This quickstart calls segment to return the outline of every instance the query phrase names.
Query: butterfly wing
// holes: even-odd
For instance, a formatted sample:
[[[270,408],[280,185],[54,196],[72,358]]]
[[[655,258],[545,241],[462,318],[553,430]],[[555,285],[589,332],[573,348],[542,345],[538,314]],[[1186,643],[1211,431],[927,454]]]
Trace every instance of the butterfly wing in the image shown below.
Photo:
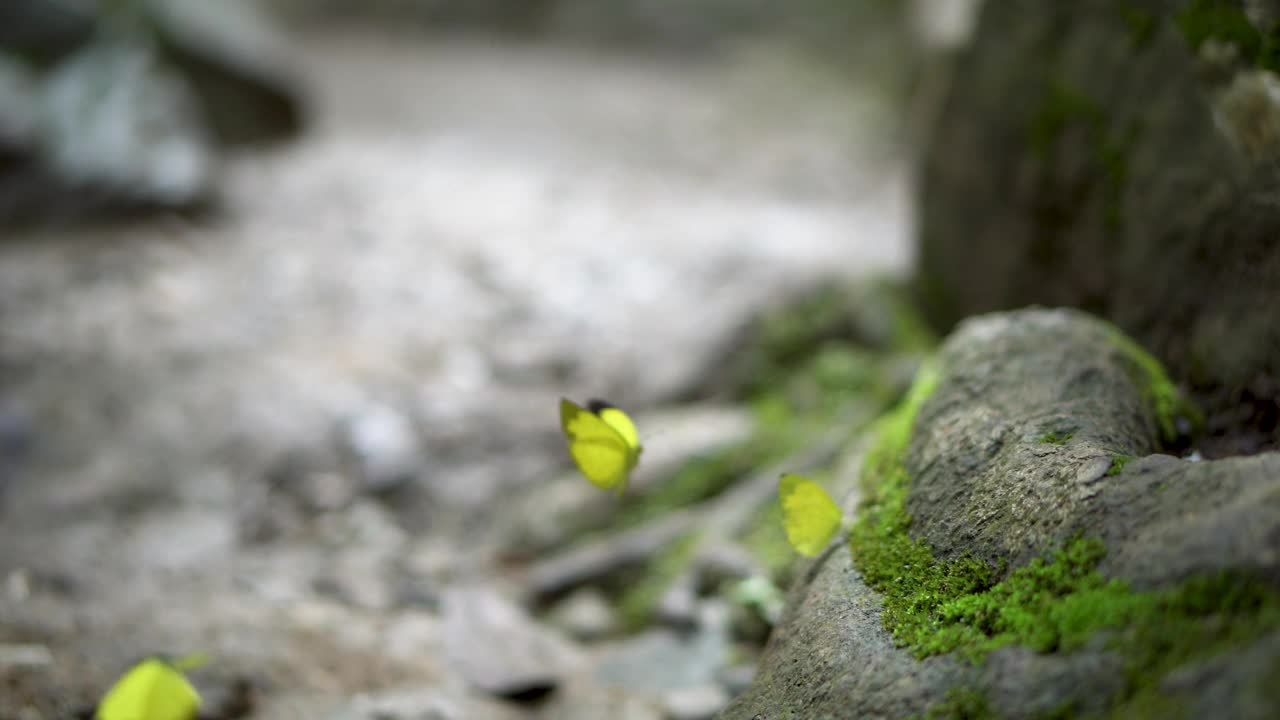
[[[583,475],[594,484],[605,489],[621,489],[625,484],[629,470],[634,464],[635,451],[620,432],[598,415],[566,399],[561,400],[561,417],[562,429],[567,438],[570,455]]]
[[[196,720],[200,702],[199,695],[182,672],[158,659],[153,658],[142,661],[129,670],[106,694],[97,709],[96,720]]]
[[[627,467],[628,471],[637,464],[642,447],[639,442],[638,432],[633,422],[627,414],[616,407],[608,406],[600,409],[596,414],[607,424],[617,432],[628,448]]]
[[[780,500],[788,542],[802,555],[812,557],[822,552],[840,527],[843,515],[838,506],[826,491],[813,481],[798,475],[788,473],[781,476],[779,487]]]

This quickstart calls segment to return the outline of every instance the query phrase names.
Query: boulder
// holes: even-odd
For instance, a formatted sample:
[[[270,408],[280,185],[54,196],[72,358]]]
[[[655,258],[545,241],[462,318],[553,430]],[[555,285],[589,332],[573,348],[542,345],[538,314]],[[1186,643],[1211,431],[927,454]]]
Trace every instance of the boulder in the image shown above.
[[[849,544],[837,544],[802,572],[752,685],[720,718],[899,717],[914,715],[969,717],[980,711],[998,717],[1145,711],[1172,718],[1192,707],[1214,707],[1220,717],[1263,717],[1280,662],[1280,452],[1208,461],[1182,460],[1159,452],[1177,433],[1179,404],[1171,401],[1172,384],[1156,363],[1114,327],[1075,310],[1032,310],[967,319],[942,347],[934,364],[936,385],[919,380],[904,409],[887,421],[862,473],[867,496]],[[903,436],[895,441],[892,418],[902,421]]]
[[[1203,404],[1209,416],[1204,454],[1215,457],[1280,448],[1280,325],[1270,320],[1280,278],[1280,207],[1270,200],[1280,188],[1274,160],[1280,156],[1280,64],[1269,50],[1280,37],[1263,4],[1232,0],[1094,0],[1050,4],[1026,1],[984,3],[971,44],[958,55],[951,83],[924,154],[920,177],[919,296],[933,323],[944,332],[969,315],[1035,304],[1081,308],[1111,320],[1150,349]]]
[[[301,85],[284,44],[251,4],[239,0],[217,3],[165,0],[95,5],[75,0],[15,0],[0,9],[0,221],[23,223],[44,220],[64,221],[136,211],[198,210],[214,204],[218,153],[223,146],[283,139],[300,131],[304,112]]]

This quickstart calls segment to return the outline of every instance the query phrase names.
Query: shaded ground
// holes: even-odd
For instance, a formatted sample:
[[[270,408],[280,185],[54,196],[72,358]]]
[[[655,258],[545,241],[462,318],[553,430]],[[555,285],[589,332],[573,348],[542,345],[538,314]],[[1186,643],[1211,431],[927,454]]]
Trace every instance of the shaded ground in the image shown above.
[[[30,706],[52,718],[92,699],[131,659],[151,651],[210,652],[223,672],[250,676],[263,687],[257,718],[315,717],[357,692],[402,685],[438,689],[468,718],[515,712],[473,697],[442,659],[438,595],[456,579],[518,583],[493,562],[495,511],[515,487],[544,482],[566,467],[555,418],[557,396],[606,395],[636,407],[651,407],[698,383],[711,354],[754,308],[820,278],[902,269],[906,264],[904,184],[883,144],[883,116],[843,81],[770,51],[693,64],[487,41],[345,36],[308,37],[318,123],[309,136],[280,152],[231,161],[224,216],[201,221],[161,220],[128,227],[7,237],[0,247],[0,427],[9,454],[0,470],[0,642],[41,642],[54,653],[52,666],[1,668],[0,718]],[[398,471],[365,470],[368,481],[397,486],[392,496],[372,496],[348,454],[352,425],[410,439],[408,448],[373,444]]]

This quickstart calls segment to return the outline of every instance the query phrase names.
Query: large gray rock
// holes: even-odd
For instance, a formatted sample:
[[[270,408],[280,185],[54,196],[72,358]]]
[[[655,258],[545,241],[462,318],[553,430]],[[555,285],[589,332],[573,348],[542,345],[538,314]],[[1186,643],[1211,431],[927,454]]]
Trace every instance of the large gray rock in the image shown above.
[[[95,190],[104,196],[103,202],[146,202],[165,207],[180,207],[202,199],[211,191],[214,167],[212,148],[194,95],[177,74],[163,64],[158,54],[146,46],[129,43],[103,43],[86,46],[58,65],[44,80],[40,100],[40,156],[53,173],[87,192]]]
[[[1134,590],[1172,587],[1185,579],[1230,571],[1280,588],[1280,453],[1196,463],[1158,454],[1162,421],[1151,391],[1155,378],[1111,326],[1074,311],[1031,310],[967,320],[939,351],[939,383],[918,412],[905,456],[911,536],[926,543],[936,558],[978,557],[997,569],[997,579],[1078,535],[1103,540],[1108,554],[1097,567],[1103,576],[1127,581]],[[1022,646],[1003,647],[976,666],[950,654],[918,660],[908,649],[897,647],[881,623],[882,597],[865,583],[846,546],[837,546],[812,565],[790,595],[788,612],[772,638],[754,684],[721,718],[904,717],[953,700],[956,688],[977,695],[996,716],[1027,717],[1070,706],[1080,713],[1102,712],[1128,695],[1125,660],[1099,639],[1073,652],[1038,653]],[[1265,689],[1280,658],[1275,642],[1260,642],[1244,650],[1182,665],[1165,674],[1159,689],[1183,707],[1214,707],[1220,717],[1265,717]],[[1138,458],[1118,468],[1113,461],[1118,455]]]
[[[1254,31],[1243,7],[1269,5],[1235,0],[1090,0],[1069,3],[985,2],[972,44],[957,59],[953,82],[923,157],[918,283],[927,311],[942,330],[973,314],[1037,304],[1080,307],[1110,319],[1154,351],[1177,380],[1187,383],[1209,411],[1207,456],[1250,453],[1280,445],[1280,325],[1270,319],[1280,278],[1280,207],[1271,201],[1280,185],[1274,162],[1280,151],[1280,100],[1274,60],[1262,52],[1275,43],[1270,24]]]
[[[300,130],[303,113],[300,84],[284,45],[252,5],[238,0],[216,3],[182,0],[140,0],[128,3],[95,4],[70,0],[15,0],[0,10],[0,221],[65,220],[137,210],[190,210],[207,206],[213,202],[218,145],[276,140]]]

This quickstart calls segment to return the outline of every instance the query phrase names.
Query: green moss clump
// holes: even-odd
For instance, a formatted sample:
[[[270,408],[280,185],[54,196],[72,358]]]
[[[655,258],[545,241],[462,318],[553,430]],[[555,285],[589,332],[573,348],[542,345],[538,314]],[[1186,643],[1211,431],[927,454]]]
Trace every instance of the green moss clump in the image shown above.
[[[929,707],[926,711],[926,720],[985,720],[996,717],[989,707],[989,702],[985,694],[975,688],[957,687],[949,690],[944,700]]]
[[[1176,14],[1175,21],[1188,45],[1194,50],[1198,50],[1206,41],[1213,40],[1230,44],[1236,48],[1241,58],[1254,66],[1280,73],[1280,28],[1271,28],[1269,32],[1262,32],[1250,22],[1240,3],[1227,0],[1192,0]]]
[[[866,498],[860,507],[858,519],[850,533],[850,545],[855,564],[865,581],[884,596],[882,618],[885,626],[899,644],[914,648],[919,656],[930,654],[925,649],[936,626],[932,616],[938,605],[953,597],[978,591],[990,585],[993,572],[985,563],[969,557],[947,563],[937,562],[926,544],[912,539],[906,532],[911,520],[906,510],[909,481],[903,462],[917,413],[936,385],[939,374],[933,364],[925,364],[918,373],[915,383],[898,407],[883,417],[878,423],[876,444],[868,451],[862,477]]]
[[[1280,627],[1280,598],[1260,581],[1223,572],[1191,579],[1174,589],[1133,594],[1129,602],[1130,613],[1125,624],[1117,627],[1108,644],[1126,659],[1127,694],[1112,710],[1112,718],[1167,718],[1185,715],[1185,705],[1161,690],[1159,681],[1171,670],[1246,644]]]
[[[1135,458],[1129,455],[1118,455],[1112,457],[1111,464],[1106,473],[1107,476],[1114,476],[1119,475],[1127,464]]]
[[[1043,444],[1064,445],[1068,443],[1075,434],[1072,432],[1061,432],[1051,431],[1041,436],[1037,442]]]
[[[1100,541],[1077,539],[1056,551],[1048,561],[1038,558],[1012,572],[1005,580],[983,591],[951,599],[939,605],[935,612],[935,621],[944,629],[936,641],[925,644],[919,649],[933,655],[962,648],[970,658],[978,658],[990,650],[1009,645],[1027,646],[1039,652],[1068,651],[1079,647],[1098,629],[1115,626],[1125,618],[1132,596],[1122,582],[1105,580],[1092,570],[1105,553]]]
[[[1011,645],[1026,646],[1038,652],[1070,652],[1082,647],[1102,631],[1108,631],[1107,646],[1125,658],[1128,686],[1121,707],[1132,707],[1153,701],[1158,680],[1171,670],[1198,657],[1212,656],[1280,626],[1280,598],[1258,581],[1225,573],[1194,578],[1173,589],[1135,593],[1124,581],[1105,578],[1094,568],[1106,553],[1100,540],[1078,538],[1054,552],[1049,560],[1036,559],[993,586],[940,601],[932,597],[918,606],[919,616],[908,621],[915,631],[908,637],[910,649],[919,657],[955,652],[975,663],[992,650]]]
[[[1186,418],[1196,427],[1203,425],[1203,416],[1193,402],[1183,396],[1158,360],[1117,327],[1111,326],[1109,330],[1112,342],[1134,366],[1134,381],[1141,389],[1144,399],[1151,408],[1156,420],[1161,440],[1167,443],[1175,442],[1179,435],[1176,420],[1180,417]]]

